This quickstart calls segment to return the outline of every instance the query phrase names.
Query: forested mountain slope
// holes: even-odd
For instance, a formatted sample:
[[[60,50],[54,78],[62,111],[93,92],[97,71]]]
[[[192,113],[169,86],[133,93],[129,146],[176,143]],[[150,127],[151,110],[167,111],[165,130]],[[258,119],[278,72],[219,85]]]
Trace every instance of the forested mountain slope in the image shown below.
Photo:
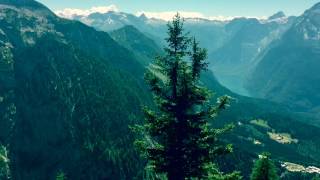
[[[141,161],[135,152],[132,144],[133,136],[127,125],[142,119],[139,106],[148,102],[148,96],[142,83],[144,68],[130,51],[117,44],[107,33],[99,32],[81,23],[58,18],[48,9],[34,1],[16,1],[0,1],[1,15],[0,19],[1,39],[0,83],[1,109],[1,144],[8,146],[12,165],[12,175],[14,179],[54,179],[58,171],[65,172],[70,179],[98,179],[110,177],[121,179],[136,176],[142,166],[138,166]]]
[[[256,68],[251,75],[247,82],[247,86],[251,93],[256,96],[291,105],[301,111],[317,112],[319,108],[319,83],[320,79],[319,72],[320,42],[319,40],[320,26],[319,22],[320,18],[320,4],[316,4],[315,6],[305,12],[302,16],[298,17],[292,27],[285,33],[281,39],[273,43],[271,47],[265,52]]]
[[[137,58],[143,65],[148,66],[152,59],[162,54],[162,49],[159,44],[157,44],[154,40],[150,38],[145,35],[132,25],[129,25],[114,31],[110,32],[111,37],[117,42],[128,49],[135,54]]]

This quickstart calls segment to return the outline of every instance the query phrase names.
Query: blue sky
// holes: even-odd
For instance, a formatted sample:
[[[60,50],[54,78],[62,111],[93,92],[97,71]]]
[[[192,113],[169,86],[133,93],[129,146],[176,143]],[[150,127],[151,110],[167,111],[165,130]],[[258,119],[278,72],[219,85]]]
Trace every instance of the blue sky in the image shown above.
[[[319,1],[320,0],[38,0],[53,10],[60,10],[66,8],[88,9],[94,6],[108,6],[113,4],[121,11],[135,14],[140,11],[154,12],[173,11],[186,11],[199,12],[207,16],[216,16],[220,15],[225,16],[249,16],[254,17],[269,16],[280,10],[284,11],[288,15],[299,15]]]

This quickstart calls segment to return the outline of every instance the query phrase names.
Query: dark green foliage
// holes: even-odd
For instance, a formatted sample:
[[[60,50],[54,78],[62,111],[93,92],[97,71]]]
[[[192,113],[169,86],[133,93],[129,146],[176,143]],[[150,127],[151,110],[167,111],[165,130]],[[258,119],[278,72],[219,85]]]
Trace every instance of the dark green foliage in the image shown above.
[[[273,162],[270,158],[270,154],[266,153],[263,153],[255,163],[251,176],[251,180],[279,180],[279,176],[277,175],[277,171],[275,166]]]
[[[281,175],[281,180],[320,180],[316,178],[318,177],[317,175],[304,172],[292,172],[284,171]]]
[[[235,149],[233,153],[222,159],[219,163],[221,170],[226,172],[235,169],[240,170],[245,179],[248,179],[251,173],[252,166],[252,162],[256,157],[256,153],[267,151],[271,153],[275,161],[285,161],[308,165],[318,166],[320,162],[320,156],[319,149],[320,139],[313,134],[320,134],[320,128],[305,123],[309,120],[313,120],[304,116],[293,113],[286,106],[277,104],[269,101],[241,96],[237,95],[220,85],[211,73],[207,72],[202,76],[201,81],[211,90],[215,90],[217,96],[227,94],[231,96],[236,100],[232,102],[232,107],[220,113],[216,121],[212,122],[214,126],[222,126],[222,123],[230,123],[241,122],[241,124],[236,126],[232,132],[222,138],[227,142],[233,144]],[[250,121],[257,118],[261,118],[267,121],[271,127],[275,129],[278,132],[287,132],[300,141],[296,144],[281,144],[271,140],[267,133],[267,129],[256,127],[251,124]],[[256,145],[246,138],[253,138],[261,141],[264,145]]]
[[[89,56],[58,41],[49,37],[44,37],[34,46],[23,50],[17,57],[16,67],[17,73],[16,77],[18,89],[16,91],[18,100],[17,105],[18,116],[16,124],[17,128],[14,133],[13,148],[15,168],[15,176],[26,177],[39,177],[39,179],[50,176],[57,169],[63,168],[71,179],[85,179],[89,178],[98,179],[109,177],[119,179],[135,175],[143,166],[139,166],[140,162],[131,144],[133,140],[127,125],[141,114],[139,92],[143,92],[136,83],[129,75],[114,68],[100,59]],[[52,162],[58,162],[57,166],[51,169]],[[26,172],[32,163],[32,173]],[[32,149],[27,143],[33,142]],[[30,71],[23,71],[28,67]],[[27,56],[28,60],[24,60]],[[26,95],[25,99],[21,99]]]
[[[67,180],[66,174],[62,171],[59,171],[56,176],[56,180]]]
[[[316,175],[311,179],[314,180],[320,180],[320,175]]]
[[[151,71],[146,73],[146,79],[149,84],[154,95],[156,106],[158,110],[154,110],[147,108],[144,109],[146,121],[145,126],[137,126],[135,129],[143,132],[145,139],[136,141],[136,145],[144,151],[148,161],[148,167],[154,170],[158,174],[164,174],[169,180],[198,179],[240,179],[239,173],[234,173],[225,175],[219,171],[218,167],[213,163],[217,156],[223,155],[232,151],[231,145],[224,146],[219,141],[217,137],[232,129],[233,125],[228,125],[221,129],[210,129],[209,120],[215,117],[219,112],[227,107],[231,97],[225,96],[218,98],[217,106],[213,106],[208,103],[210,96],[209,91],[199,85],[199,80],[201,72],[206,69],[206,51],[200,48],[195,40],[191,41],[184,33],[183,28],[183,21],[177,13],[172,22],[168,24],[168,46],[165,50],[165,55],[158,58]]]
[[[8,46],[6,37],[2,36],[0,38],[2,42],[0,44],[0,144],[8,144],[10,140],[12,131],[14,127],[15,118],[16,114],[16,108],[14,102],[14,82],[15,84],[14,75],[14,65],[12,49]]]
[[[163,53],[160,48],[158,44],[157,44],[150,38],[146,35],[141,32],[133,26],[129,25],[117,30],[110,32],[111,37],[117,42],[124,47],[128,49],[133,52],[143,65],[149,65],[154,57],[159,55]]]
[[[107,33],[94,31],[94,29],[77,22],[61,19],[55,16],[45,16],[51,11],[33,6],[34,11],[20,11],[19,6],[15,8],[5,8],[1,10],[3,17],[0,21],[0,27],[3,32],[0,36],[0,144],[9,144],[10,150],[9,155],[13,179],[54,179],[58,170],[63,169],[70,179],[102,179],[106,178],[119,179],[126,179],[134,177],[143,169],[143,164],[133,146],[133,134],[127,125],[136,123],[135,119],[142,119],[141,104],[148,104],[149,97],[142,85],[144,68],[130,51],[116,43]],[[17,4],[24,1],[12,1],[12,7]],[[22,29],[33,29],[29,32],[22,32]]]
[[[0,179],[3,180],[9,180],[10,178],[10,170],[9,165],[10,161],[8,155],[9,153],[6,147],[1,145],[0,146]]]

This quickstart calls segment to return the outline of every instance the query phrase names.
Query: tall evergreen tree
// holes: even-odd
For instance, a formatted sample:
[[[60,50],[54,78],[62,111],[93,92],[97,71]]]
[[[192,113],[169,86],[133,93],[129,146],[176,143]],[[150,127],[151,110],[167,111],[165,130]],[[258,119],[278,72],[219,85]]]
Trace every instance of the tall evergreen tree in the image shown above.
[[[270,154],[268,153],[263,153],[255,163],[254,167],[253,168],[251,176],[251,180],[278,180],[280,179],[278,175],[277,176],[277,171],[275,166],[273,162],[270,158]]]
[[[142,126],[136,126],[136,130],[144,132],[144,139],[135,141],[137,145],[144,150],[148,163],[148,167],[154,170],[157,175],[161,174],[170,180],[199,179],[240,179],[239,173],[225,174],[221,173],[218,168],[214,163],[216,157],[232,151],[231,145],[223,146],[217,137],[234,127],[229,125],[221,129],[212,129],[208,121],[217,116],[219,112],[227,107],[231,97],[225,96],[219,98],[215,107],[209,104],[210,92],[205,88],[200,86],[200,80],[201,72],[205,70],[207,66],[205,60],[207,56],[206,50],[199,47],[198,43],[195,39],[191,40],[184,32],[183,25],[183,20],[178,13],[168,25],[168,37],[166,40],[169,46],[165,49],[165,55],[157,58],[155,63],[146,74],[146,79],[154,95],[156,110],[148,108],[144,109],[146,119],[146,123]]]

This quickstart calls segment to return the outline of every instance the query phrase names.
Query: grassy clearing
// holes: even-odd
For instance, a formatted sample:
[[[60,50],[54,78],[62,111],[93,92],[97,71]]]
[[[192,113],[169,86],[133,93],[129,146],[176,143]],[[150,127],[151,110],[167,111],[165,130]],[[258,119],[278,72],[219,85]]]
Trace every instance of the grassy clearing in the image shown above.
[[[268,122],[261,119],[257,119],[255,120],[251,120],[250,123],[254,125],[262,127],[267,129],[271,129],[271,128],[268,124]]]
[[[278,143],[285,144],[289,144],[298,143],[298,140],[291,137],[291,135],[287,133],[282,133],[268,132],[268,134],[270,138],[271,139],[278,142]]]
[[[320,168],[312,166],[305,167],[301,165],[289,162],[285,162],[280,165],[290,172],[299,172],[315,174],[320,174]]]

